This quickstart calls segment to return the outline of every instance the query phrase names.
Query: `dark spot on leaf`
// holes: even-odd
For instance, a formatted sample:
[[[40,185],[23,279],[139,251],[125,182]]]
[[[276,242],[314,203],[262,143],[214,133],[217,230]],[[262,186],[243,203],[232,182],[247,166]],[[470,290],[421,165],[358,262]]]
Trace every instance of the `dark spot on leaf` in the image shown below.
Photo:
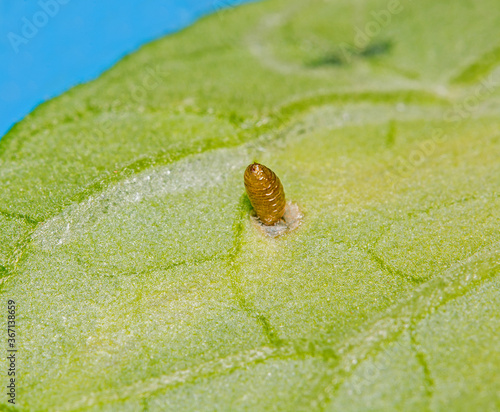
[[[377,57],[383,55],[388,54],[392,48],[392,43],[388,41],[381,41],[383,42],[374,43],[369,45],[364,49],[359,52],[359,55],[363,57],[368,58]]]
[[[346,62],[339,54],[335,53],[328,53],[323,56],[313,60],[307,63],[306,66],[310,68],[315,68],[323,66],[339,66],[344,65],[347,63]]]
[[[389,54],[392,48],[392,43],[389,41],[380,41],[367,45],[364,49],[359,49],[353,46],[347,49],[338,49],[338,51],[328,51],[323,55],[306,63],[306,67],[313,68],[324,66],[341,66],[350,64],[355,59],[363,58],[370,59]]]

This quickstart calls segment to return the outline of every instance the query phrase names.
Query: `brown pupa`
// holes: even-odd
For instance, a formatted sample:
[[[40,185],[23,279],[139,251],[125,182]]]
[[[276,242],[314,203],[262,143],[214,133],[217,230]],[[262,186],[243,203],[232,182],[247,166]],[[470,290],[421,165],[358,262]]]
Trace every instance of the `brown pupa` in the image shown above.
[[[244,182],[247,194],[252,205],[258,217],[264,224],[269,226],[274,224],[280,220],[284,215],[286,206],[285,193],[282,185],[279,179],[274,172],[265,166],[257,163],[253,163],[246,168],[244,175]]]

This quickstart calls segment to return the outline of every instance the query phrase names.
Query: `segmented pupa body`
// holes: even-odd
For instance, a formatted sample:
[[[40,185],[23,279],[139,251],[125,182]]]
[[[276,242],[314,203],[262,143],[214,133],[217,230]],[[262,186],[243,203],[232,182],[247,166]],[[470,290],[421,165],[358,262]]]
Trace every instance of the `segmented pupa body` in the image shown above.
[[[265,166],[258,163],[253,163],[246,168],[244,175],[244,182],[248,197],[259,219],[266,225],[272,225],[279,221],[284,215],[286,206],[285,193],[280,180],[273,171]]]

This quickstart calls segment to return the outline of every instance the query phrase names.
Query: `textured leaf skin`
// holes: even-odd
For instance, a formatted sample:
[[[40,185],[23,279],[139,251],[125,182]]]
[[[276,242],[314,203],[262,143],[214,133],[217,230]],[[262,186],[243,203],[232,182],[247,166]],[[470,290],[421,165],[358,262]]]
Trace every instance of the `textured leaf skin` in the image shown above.
[[[204,19],[188,29],[143,47],[93,82],[75,88],[38,108],[0,141],[0,270],[3,299],[17,302],[18,411],[443,411],[500,410],[500,231],[500,91],[499,52],[500,12],[495,0],[401,2],[394,13],[384,1],[269,1],[242,6]],[[288,198],[299,204],[304,214],[302,227],[277,239],[266,238],[251,224],[242,179],[246,165],[256,160],[271,167],[282,180]],[[356,46],[356,36],[368,27],[374,29],[363,47]]]

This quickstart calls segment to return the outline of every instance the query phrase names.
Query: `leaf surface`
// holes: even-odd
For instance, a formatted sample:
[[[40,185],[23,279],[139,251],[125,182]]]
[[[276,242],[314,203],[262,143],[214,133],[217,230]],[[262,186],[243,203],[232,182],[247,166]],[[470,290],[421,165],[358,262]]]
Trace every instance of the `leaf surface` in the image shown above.
[[[205,18],[187,30],[146,46],[91,83],[79,86],[37,109],[0,141],[0,269],[3,297],[17,302],[18,388],[18,410],[175,411],[223,410],[232,411],[497,410],[500,406],[499,296],[500,120],[498,46],[500,15],[493,0],[443,2],[401,2],[395,13],[383,1],[295,2],[274,0],[244,6]],[[282,179],[288,199],[298,203],[305,216],[301,227],[277,240],[265,237],[251,224],[242,178],[245,167],[255,159],[267,165]],[[362,47],[355,41],[361,30],[369,40]]]

